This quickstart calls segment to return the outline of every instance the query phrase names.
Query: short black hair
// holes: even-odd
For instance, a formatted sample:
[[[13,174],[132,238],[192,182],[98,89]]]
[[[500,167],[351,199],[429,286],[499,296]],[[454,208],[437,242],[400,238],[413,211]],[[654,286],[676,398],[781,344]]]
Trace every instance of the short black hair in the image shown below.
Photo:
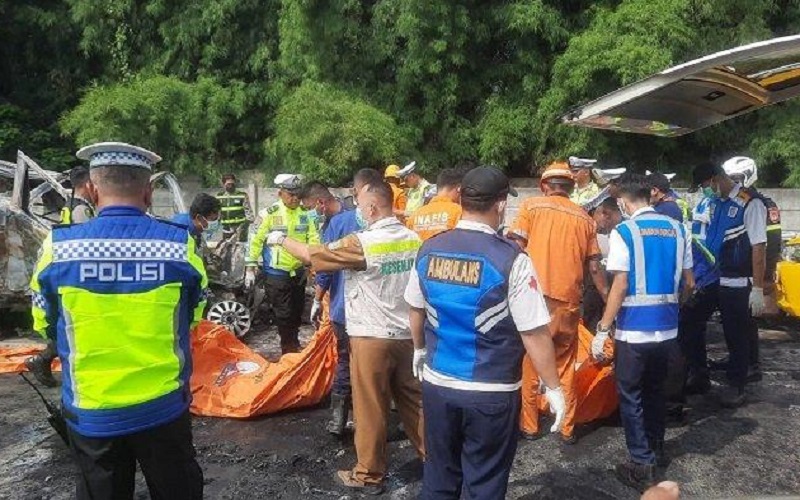
[[[89,169],[84,166],[77,166],[70,170],[69,175],[70,184],[73,189],[82,186],[87,183],[90,179],[90,173]]]
[[[221,211],[221,203],[217,198],[206,193],[198,193],[192,201],[190,208],[190,217],[193,218],[198,215],[200,215],[207,218],[212,215]]]
[[[117,196],[130,196],[135,195],[148,189],[150,182],[150,170],[144,168],[124,165],[114,165],[110,166],[101,166],[90,168],[90,177],[93,183],[103,194],[107,193]]]
[[[625,173],[619,178],[617,183],[620,195],[639,201],[645,201],[649,202],[650,198],[651,187],[649,182],[647,176],[640,174],[630,172],[632,173]]]
[[[455,168],[446,168],[438,173],[436,184],[438,189],[453,188],[460,186],[465,172],[463,169]]]
[[[619,206],[616,199],[611,197],[607,197],[599,204],[598,208],[603,208],[603,209],[615,212],[620,212]]]
[[[379,182],[371,183],[366,187],[366,192],[375,195],[378,200],[383,207],[389,207],[393,206],[394,198],[393,190],[387,182],[380,180]]]
[[[383,182],[383,175],[378,171],[374,169],[370,168],[364,168],[357,171],[353,179],[354,184],[358,184],[367,185],[375,184],[379,182]]]
[[[227,180],[231,180],[236,181],[236,177],[235,174],[231,173],[227,173],[222,175],[222,181],[223,183],[227,181]]]
[[[319,199],[327,199],[334,198],[327,186],[321,182],[317,181],[311,181],[304,185],[299,196],[301,200],[306,200],[310,198]]]
[[[663,193],[668,193],[671,189],[671,185],[669,179],[662,173],[658,172],[654,172],[647,176],[647,179],[650,184],[650,187],[657,189]]]

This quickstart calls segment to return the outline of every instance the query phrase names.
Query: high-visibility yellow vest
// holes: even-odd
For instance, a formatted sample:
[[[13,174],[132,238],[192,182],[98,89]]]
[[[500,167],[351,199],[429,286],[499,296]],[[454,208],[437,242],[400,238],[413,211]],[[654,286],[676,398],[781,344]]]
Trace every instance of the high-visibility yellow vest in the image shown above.
[[[306,210],[301,207],[289,209],[280,199],[268,209],[257,231],[250,244],[248,259],[248,264],[256,264],[260,254],[265,272],[270,273],[275,271],[293,275],[303,268],[302,262],[280,247],[268,247],[264,243],[270,231],[280,231],[288,237],[299,242],[307,244],[320,244],[320,239],[316,226],[309,216]]]

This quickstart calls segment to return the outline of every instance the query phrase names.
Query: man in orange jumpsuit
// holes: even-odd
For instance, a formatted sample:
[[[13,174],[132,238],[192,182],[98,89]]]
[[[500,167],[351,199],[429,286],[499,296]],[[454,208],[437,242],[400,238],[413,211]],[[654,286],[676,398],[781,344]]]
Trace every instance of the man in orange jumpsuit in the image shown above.
[[[405,212],[407,201],[407,195],[402,180],[397,173],[402,169],[397,165],[393,164],[388,166],[387,166],[384,172],[384,180],[388,183],[392,190],[393,194],[393,213],[403,222],[405,219]]]
[[[575,185],[574,177],[566,163],[555,163],[548,166],[541,178],[540,187],[545,196],[526,199],[521,206],[509,233],[528,254],[532,260],[551,316],[550,330],[556,351],[558,370],[567,405],[565,421],[561,431],[564,443],[575,444],[574,423],[576,404],[574,379],[578,345],[578,329],[583,280],[587,268],[604,301],[608,293],[606,277],[600,265],[601,253],[597,241],[596,224],[584,210],[568,198]],[[523,362],[521,431],[524,438],[533,439],[540,438],[538,417],[539,411],[539,378],[531,363]]]
[[[407,220],[407,226],[418,234],[423,241],[435,235],[447,230],[453,229],[461,217],[462,209],[459,203],[460,199],[460,187],[463,173],[460,169],[449,168],[441,171],[437,178],[437,193],[428,204],[421,207],[412,214]]]

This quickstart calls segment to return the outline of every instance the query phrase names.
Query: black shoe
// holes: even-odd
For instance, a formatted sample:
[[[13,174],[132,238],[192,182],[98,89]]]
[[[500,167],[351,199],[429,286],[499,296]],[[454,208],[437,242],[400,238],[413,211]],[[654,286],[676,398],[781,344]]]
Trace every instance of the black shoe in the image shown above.
[[[548,436],[546,432],[541,431],[534,433],[529,433],[522,431],[519,432],[520,438],[529,441],[536,441],[541,439],[546,436]]]
[[[571,446],[572,445],[576,444],[578,440],[574,432],[569,436],[560,435],[562,444]]]
[[[38,382],[48,387],[55,387],[59,385],[52,373],[51,365],[47,360],[42,357],[37,355],[26,359],[24,363],[26,367],[34,376]]]
[[[719,399],[722,406],[726,408],[737,408],[743,405],[746,401],[746,395],[743,387],[726,386],[722,391]]]
[[[717,360],[709,360],[708,365],[709,369],[713,371],[723,371],[727,370],[729,363],[729,357],[725,357]]]
[[[705,394],[711,389],[711,383],[709,377],[706,375],[690,375],[686,382],[684,392],[685,390],[686,395],[696,395]]]
[[[666,410],[666,415],[667,420],[682,422],[684,414],[684,405],[681,403],[668,403]]]
[[[751,383],[758,382],[762,381],[763,375],[760,369],[760,365],[750,365],[748,369],[746,380],[747,383]]]
[[[615,467],[615,475],[619,481],[628,486],[635,489],[641,493],[656,483],[655,475],[656,473],[656,465],[651,465],[639,464],[632,462],[620,464]]]

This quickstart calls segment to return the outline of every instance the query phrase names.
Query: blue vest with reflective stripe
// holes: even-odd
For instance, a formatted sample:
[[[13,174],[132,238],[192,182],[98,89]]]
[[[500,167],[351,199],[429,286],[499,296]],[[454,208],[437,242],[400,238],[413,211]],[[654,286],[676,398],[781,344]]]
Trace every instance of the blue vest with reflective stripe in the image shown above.
[[[718,235],[721,239],[720,262],[721,277],[735,278],[752,276],[752,247],[746,229],[744,219],[745,211],[750,202],[754,199],[762,199],[761,195],[752,189],[741,188],[738,194],[733,199],[727,198],[718,201],[714,222],[718,225]]]
[[[693,272],[695,280],[695,284],[698,289],[703,288],[719,280],[719,257],[721,242],[715,227],[710,224],[716,212],[717,199],[705,197],[698,204],[693,211],[692,230],[692,240]]]
[[[502,237],[473,230],[455,229],[440,234],[426,241],[419,251],[416,264],[422,291],[426,301],[426,319],[425,328],[428,366],[438,373],[468,382],[515,384],[521,379],[521,363],[524,350],[518,331],[510,314],[508,299],[508,279],[514,260],[521,251],[516,244]]]
[[[679,308],[678,296],[685,250],[685,230],[683,225],[664,215],[648,212],[618,225],[617,229],[629,250],[630,258],[630,269],[628,275],[628,291],[617,317],[617,327],[622,330],[643,331],[662,331],[677,328]]]

